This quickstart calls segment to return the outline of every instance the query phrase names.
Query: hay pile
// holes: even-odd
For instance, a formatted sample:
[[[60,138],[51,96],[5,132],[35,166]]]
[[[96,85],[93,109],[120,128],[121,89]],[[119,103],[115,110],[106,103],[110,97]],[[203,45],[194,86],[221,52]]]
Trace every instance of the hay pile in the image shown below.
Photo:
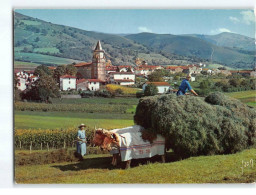
[[[186,157],[200,155],[225,154],[233,153],[249,147],[256,143],[256,113],[255,109],[249,107],[238,100],[226,96],[218,92],[209,95],[205,99],[197,97],[191,96],[162,95],[142,98],[139,103],[134,118],[135,123],[144,127],[149,132],[153,134],[159,133],[167,139],[167,145],[174,150],[174,152],[182,157]]]

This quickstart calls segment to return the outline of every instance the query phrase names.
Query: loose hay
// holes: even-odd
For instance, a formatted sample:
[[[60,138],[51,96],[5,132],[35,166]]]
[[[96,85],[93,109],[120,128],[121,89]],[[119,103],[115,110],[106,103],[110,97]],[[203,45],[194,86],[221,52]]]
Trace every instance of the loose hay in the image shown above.
[[[230,98],[218,92],[209,95],[205,99],[197,97],[189,96],[164,95],[148,97],[142,98],[139,103],[134,118],[135,123],[144,127],[149,132],[154,134],[158,133],[164,136],[167,140],[167,145],[174,150],[174,152],[182,157],[201,155],[224,154],[233,153],[249,147],[256,143],[256,114],[255,109],[250,108],[246,105],[236,99]]]

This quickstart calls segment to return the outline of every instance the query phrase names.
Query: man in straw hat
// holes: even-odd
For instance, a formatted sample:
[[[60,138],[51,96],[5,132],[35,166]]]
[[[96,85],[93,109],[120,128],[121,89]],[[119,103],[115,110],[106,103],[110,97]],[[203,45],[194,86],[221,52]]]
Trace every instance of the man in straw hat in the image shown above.
[[[182,81],[178,91],[177,92],[177,96],[184,95],[186,94],[187,90],[191,91],[195,96],[199,96],[198,95],[192,88],[189,82],[191,80],[191,76],[189,73],[186,78],[187,79],[185,79]]]
[[[76,152],[80,160],[83,160],[83,157],[86,153],[86,136],[85,129],[83,128],[87,127],[83,124],[82,124],[78,126],[79,130],[78,128],[77,139]]]

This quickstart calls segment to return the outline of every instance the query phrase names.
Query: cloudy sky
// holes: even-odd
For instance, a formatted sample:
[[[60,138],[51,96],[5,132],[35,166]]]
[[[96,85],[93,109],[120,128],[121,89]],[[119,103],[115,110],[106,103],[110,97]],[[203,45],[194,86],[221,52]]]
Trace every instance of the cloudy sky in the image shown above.
[[[126,34],[144,32],[149,32],[161,34],[206,34],[211,35],[223,32],[231,32],[244,35],[251,37],[255,37],[255,18],[253,10],[223,10],[225,9],[217,10],[169,10],[161,10],[157,9],[153,10],[132,10],[128,9],[120,10],[71,10],[67,9],[65,10],[43,9],[39,10],[32,9],[22,10],[18,9],[17,12],[57,24],[61,24],[87,30],[107,33],[122,34],[120,33]]]

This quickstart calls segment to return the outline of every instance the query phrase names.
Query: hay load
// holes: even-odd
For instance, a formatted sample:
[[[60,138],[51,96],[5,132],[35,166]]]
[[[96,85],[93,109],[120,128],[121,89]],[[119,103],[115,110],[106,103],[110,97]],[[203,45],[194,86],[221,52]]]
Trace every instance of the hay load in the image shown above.
[[[206,99],[192,96],[177,96],[173,94],[142,98],[139,103],[134,118],[135,123],[144,127],[148,133],[154,134],[158,133],[164,136],[169,147],[173,149],[176,154],[185,157],[201,155],[224,154],[234,153],[256,144],[256,113],[255,109],[249,107],[238,100],[228,97],[221,93],[217,92],[211,94],[205,98]]]

